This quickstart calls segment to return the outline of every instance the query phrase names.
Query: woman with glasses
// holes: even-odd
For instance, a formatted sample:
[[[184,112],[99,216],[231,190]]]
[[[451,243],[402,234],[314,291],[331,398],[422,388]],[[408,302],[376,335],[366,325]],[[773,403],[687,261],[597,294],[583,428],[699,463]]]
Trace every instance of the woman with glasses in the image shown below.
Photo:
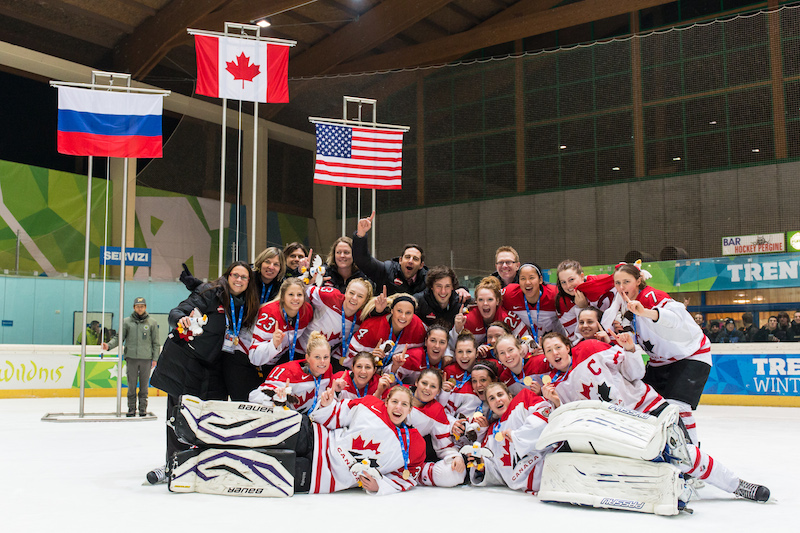
[[[258,299],[252,283],[252,271],[247,263],[238,261],[231,264],[220,278],[212,282],[205,288],[192,294],[169,313],[169,323],[172,330],[165,344],[150,383],[167,393],[167,417],[169,418],[181,395],[190,394],[205,400],[227,400],[229,393],[232,398],[246,401],[249,390],[245,392],[242,399],[240,389],[246,389],[254,378],[257,382],[250,390],[258,385],[258,375],[242,351],[238,351],[240,331],[252,325],[255,321],[258,309]],[[179,442],[173,430],[167,426],[167,460],[175,452],[188,449],[188,445]],[[190,317],[195,309],[207,318],[202,333],[189,337]]]

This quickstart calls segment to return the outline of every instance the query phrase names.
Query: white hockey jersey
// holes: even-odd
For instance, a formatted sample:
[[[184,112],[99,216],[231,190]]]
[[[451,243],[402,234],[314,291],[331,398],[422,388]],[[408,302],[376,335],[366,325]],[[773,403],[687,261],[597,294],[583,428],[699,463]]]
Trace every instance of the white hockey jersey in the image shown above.
[[[345,297],[340,291],[332,287],[318,287],[312,284],[307,290],[307,296],[313,307],[314,311],[313,317],[298,341],[298,350],[304,354],[312,331],[318,331],[326,337],[331,347],[332,359],[336,353],[340,359],[342,350],[341,346],[344,341],[346,346],[350,342],[344,337],[353,334],[357,331],[360,315],[358,311],[354,316],[344,317],[344,332],[342,328],[343,314],[342,306]]]
[[[535,444],[546,425],[552,407],[550,403],[526,388],[514,397],[503,416],[490,424],[482,440],[482,447],[487,448],[493,453],[493,457],[484,460],[485,467],[483,475],[475,469],[470,469],[470,481],[476,486],[496,485],[505,485],[512,489],[534,494],[539,490],[544,459],[546,454],[556,450],[560,445],[553,445],[541,450],[537,449]],[[495,439],[495,432],[511,430],[512,440],[504,439],[500,441]]]
[[[291,393],[299,399],[298,403],[289,407],[301,413],[308,413],[315,405],[316,398],[330,386],[332,379],[332,373],[329,367],[326,373],[316,378],[306,371],[304,361],[297,360],[279,365],[272,369],[261,386],[251,392],[249,396],[250,402],[266,405],[273,405],[272,399],[265,391],[270,390],[274,391],[284,387],[289,384],[292,389]]]
[[[357,485],[357,476],[351,473],[351,468],[359,461],[368,460],[381,474],[377,495],[389,494],[409,490],[418,484],[417,479],[425,459],[425,442],[415,428],[399,428],[391,422],[384,403],[373,395],[353,400],[335,401],[325,407],[318,407],[310,414],[314,436],[314,454],[312,464],[312,476],[311,493],[330,493],[347,489]],[[408,451],[408,479],[404,479],[405,464],[402,450],[404,445]]]

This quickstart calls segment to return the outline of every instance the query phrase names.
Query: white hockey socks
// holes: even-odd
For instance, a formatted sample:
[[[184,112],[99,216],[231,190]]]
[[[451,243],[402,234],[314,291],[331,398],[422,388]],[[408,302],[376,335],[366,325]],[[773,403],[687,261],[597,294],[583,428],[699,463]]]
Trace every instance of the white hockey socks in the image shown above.
[[[700,444],[693,411],[690,405],[681,401],[672,399],[667,399],[667,402],[671,405],[678,407],[680,413],[680,417],[683,422],[689,436],[689,440],[696,445]]]
[[[739,485],[739,478],[724,465],[716,461],[710,456],[692,444],[687,444],[687,446],[692,464],[688,466],[683,464],[675,465],[683,472],[695,478],[706,482],[726,492],[734,493]]]

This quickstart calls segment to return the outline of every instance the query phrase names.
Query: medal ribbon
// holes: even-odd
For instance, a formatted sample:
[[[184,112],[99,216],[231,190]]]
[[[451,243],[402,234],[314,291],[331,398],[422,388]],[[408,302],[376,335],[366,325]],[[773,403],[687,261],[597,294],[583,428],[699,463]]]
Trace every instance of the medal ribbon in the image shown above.
[[[536,323],[533,322],[527,300],[523,293],[523,300],[525,308],[527,315],[536,344],[540,343],[539,342],[538,335],[538,326],[540,306],[541,294],[537,300],[536,307]]]
[[[389,353],[383,358],[382,362],[382,366],[387,366],[391,362],[393,354],[398,346],[400,337],[402,336],[403,331],[401,330],[396,340],[392,339],[393,335],[393,327],[390,320],[390,331],[389,340],[393,340],[395,344],[392,347]]]
[[[269,289],[267,292],[267,286],[263,284],[262,283],[262,287],[260,301],[261,304],[266,303],[269,299],[273,286],[270,282]]]
[[[404,471],[408,471],[409,453],[410,437],[409,432],[409,428],[404,421],[400,427],[395,427],[397,434],[399,442],[400,441],[403,458],[404,462]],[[406,440],[404,441],[400,431],[401,426],[404,429],[405,438]]]
[[[296,345],[298,331],[299,325],[299,311],[297,316],[294,317],[295,319],[294,336],[291,342],[290,347],[290,360],[294,360]],[[289,324],[289,318],[285,310],[282,310],[283,317],[285,322],[288,327]]]
[[[231,295],[230,300],[230,309],[231,317],[230,321],[226,313],[226,327],[231,330],[233,335],[236,337],[238,337],[240,331],[244,313],[244,305],[239,308],[238,319],[236,316],[236,309],[234,303],[233,297]],[[235,320],[235,324],[230,323]]]

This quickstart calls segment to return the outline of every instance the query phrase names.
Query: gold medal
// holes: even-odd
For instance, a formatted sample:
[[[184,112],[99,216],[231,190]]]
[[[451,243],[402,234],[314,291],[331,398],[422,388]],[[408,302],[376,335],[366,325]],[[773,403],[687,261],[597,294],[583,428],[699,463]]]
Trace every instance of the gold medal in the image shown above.
[[[533,380],[531,376],[526,376],[525,378],[524,376],[523,382],[526,387],[530,387],[533,382]]]
[[[551,383],[551,377],[548,375],[543,375],[542,377],[542,381],[543,385],[547,385],[547,384]]]
[[[501,442],[504,441],[504,435],[500,432],[499,432],[495,434],[495,439],[497,442]]]
[[[404,480],[408,480],[410,477],[410,473],[408,469],[404,469],[402,476]]]
[[[233,338],[233,345],[235,346],[239,344],[239,340],[238,336]]]

